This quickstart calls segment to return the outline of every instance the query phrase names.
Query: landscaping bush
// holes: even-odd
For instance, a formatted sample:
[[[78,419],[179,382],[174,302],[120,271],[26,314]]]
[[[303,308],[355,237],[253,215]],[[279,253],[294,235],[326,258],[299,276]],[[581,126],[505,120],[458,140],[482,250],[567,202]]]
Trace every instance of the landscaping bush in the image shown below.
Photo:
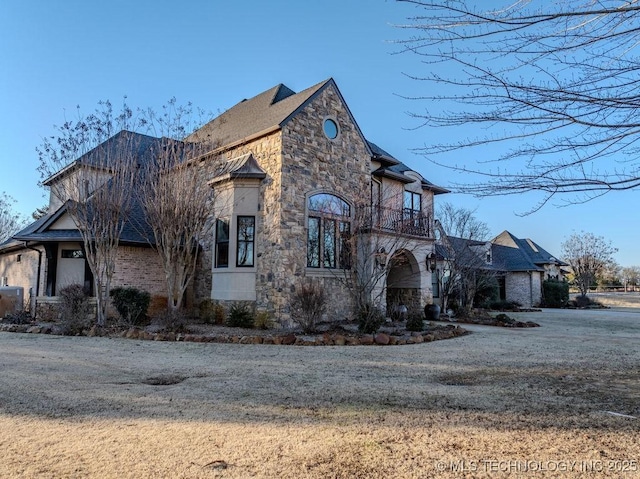
[[[60,298],[60,323],[62,335],[77,335],[82,333],[82,331],[90,326],[91,322],[89,315],[92,313],[92,307],[89,302],[89,297],[85,289],[80,284],[75,284],[64,287],[57,293]]]
[[[488,282],[479,288],[476,292],[472,303],[478,307],[483,307],[494,302],[499,301],[499,286],[498,282],[496,278],[491,278]]]
[[[578,295],[574,300],[569,302],[569,306],[580,308],[600,308],[604,307],[601,303],[592,299],[585,295]]]
[[[200,320],[204,323],[215,324],[221,325],[225,323],[226,319],[226,311],[224,307],[220,303],[212,301],[211,299],[205,299],[200,303],[199,308],[199,316]]]
[[[521,308],[522,304],[516,301],[502,300],[498,300],[496,301],[491,301],[488,305],[490,310],[501,311],[510,311],[517,310]]]
[[[163,332],[184,333],[188,333],[187,322],[187,317],[184,310],[173,310],[166,307],[164,310],[157,313],[154,317],[154,322],[158,324],[161,327]]]
[[[262,329],[264,330],[272,328],[274,324],[270,314],[266,311],[260,311],[255,314],[254,324],[254,328],[258,329]]]
[[[7,313],[1,321],[8,324],[16,324],[20,325],[25,324],[29,324],[33,322],[33,318],[28,310],[24,310],[22,311]]]
[[[542,306],[552,308],[561,308],[566,306],[569,301],[569,283],[565,281],[555,280],[550,279],[543,282],[543,297]]]
[[[249,302],[241,302],[239,301],[232,304],[229,310],[229,314],[227,320],[227,325],[231,327],[253,328],[254,320],[254,311]]]
[[[378,331],[386,319],[381,310],[369,303],[363,305],[357,313],[358,327],[360,332],[367,334],[372,334]]]
[[[132,287],[117,287],[110,290],[110,293],[115,307],[124,323],[129,326],[134,326],[141,325],[147,319],[146,315],[148,310],[151,298],[149,293]]]
[[[324,289],[320,284],[312,282],[298,284],[292,296],[291,303],[291,315],[293,320],[299,323],[305,333],[314,332],[326,309],[326,295]]]
[[[424,328],[424,324],[423,315],[421,311],[417,310],[415,311],[411,310],[409,312],[406,324],[406,329],[409,331],[422,331]]]

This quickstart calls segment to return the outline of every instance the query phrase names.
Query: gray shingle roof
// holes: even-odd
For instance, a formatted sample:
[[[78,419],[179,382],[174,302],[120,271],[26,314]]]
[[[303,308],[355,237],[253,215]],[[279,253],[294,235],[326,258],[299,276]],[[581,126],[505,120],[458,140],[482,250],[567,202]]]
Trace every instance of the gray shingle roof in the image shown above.
[[[491,241],[491,263],[487,263],[486,268],[502,272],[544,271],[543,265],[547,264],[567,265],[558,260],[531,240],[518,239],[506,230]],[[470,246],[479,246],[486,243],[483,242],[448,236],[447,239],[455,251],[462,251]],[[446,258],[447,256],[447,250],[445,247],[436,245],[436,252]]]
[[[163,139],[125,130],[122,130],[100,144],[45,180],[41,183],[46,186],[81,165],[105,166],[105,158],[116,158],[126,153],[136,160],[140,166],[154,159],[154,149],[162,147]]]
[[[68,205],[66,203],[53,213],[46,215],[32,223],[19,232],[14,235],[12,239],[0,245],[0,249],[11,247],[25,241],[34,242],[77,241],[82,241],[82,238],[78,230],[69,230],[49,229],[49,227],[67,211]],[[153,232],[146,221],[142,206],[134,194],[132,201],[130,210],[125,222],[120,238],[120,242],[124,244],[154,244]]]
[[[516,237],[508,231],[505,231],[492,240],[492,243],[506,248],[519,250],[521,254],[525,255],[529,263],[536,265],[555,264],[562,266],[566,266],[567,264],[559,260],[530,239],[521,239]]]
[[[297,93],[282,84],[276,86],[250,99],[242,101],[220,115],[186,138],[186,141],[205,141],[210,142],[216,146],[228,146],[243,140],[258,136],[274,129],[282,127],[293,114],[310,99],[327,85],[334,82],[331,78]]]
[[[238,157],[233,158],[221,164],[214,173],[213,178],[209,183],[216,183],[218,182],[236,178],[250,178],[263,179],[266,177],[266,173],[259,165],[251,153],[247,153]]]

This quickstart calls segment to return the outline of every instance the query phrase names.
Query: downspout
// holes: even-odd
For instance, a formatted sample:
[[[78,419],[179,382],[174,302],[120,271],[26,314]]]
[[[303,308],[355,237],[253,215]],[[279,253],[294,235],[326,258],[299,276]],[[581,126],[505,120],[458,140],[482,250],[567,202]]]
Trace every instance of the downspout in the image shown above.
[[[25,241],[25,248],[38,252],[38,264],[37,268],[36,287],[35,297],[37,298],[39,296],[40,289],[39,287],[40,283],[41,269],[42,251],[28,245],[28,241]],[[33,315],[35,320],[37,311],[36,304],[37,299],[34,302],[34,311]]]

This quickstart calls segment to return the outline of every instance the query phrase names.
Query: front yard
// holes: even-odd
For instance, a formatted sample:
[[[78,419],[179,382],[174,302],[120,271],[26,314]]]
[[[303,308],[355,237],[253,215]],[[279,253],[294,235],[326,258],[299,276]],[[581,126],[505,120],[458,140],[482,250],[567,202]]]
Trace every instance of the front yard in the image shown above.
[[[631,478],[640,476],[640,311],[604,310],[544,310],[538,313],[508,313],[515,318],[540,323],[541,328],[502,328],[464,325],[474,333],[449,340],[395,347],[310,347],[154,341],[0,333],[0,451],[0,477],[204,477],[434,477],[604,477]]]

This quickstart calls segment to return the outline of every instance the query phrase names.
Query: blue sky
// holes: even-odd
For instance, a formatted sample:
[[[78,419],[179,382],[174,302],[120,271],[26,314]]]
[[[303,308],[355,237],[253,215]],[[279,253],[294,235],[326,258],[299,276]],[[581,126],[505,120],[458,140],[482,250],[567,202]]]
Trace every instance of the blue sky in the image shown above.
[[[67,115],[72,115],[77,105],[89,113],[101,99],[118,103],[126,95],[131,106],[158,108],[173,96],[181,103],[191,102],[207,111],[218,113],[281,82],[298,91],[333,76],[365,136],[434,182],[444,187],[466,179],[413,153],[412,149],[442,139],[446,130],[418,128],[407,112],[422,112],[426,106],[402,97],[418,95],[427,86],[407,78],[404,74],[422,74],[425,67],[413,56],[392,54],[398,49],[392,43],[407,33],[393,26],[404,23],[407,17],[420,13],[413,6],[382,0],[269,1],[259,0],[183,0],[179,3],[162,0],[88,2],[84,0],[3,0],[0,4],[0,188],[17,200],[16,210],[27,215],[48,201],[37,184],[39,179],[36,148]],[[611,194],[582,205],[559,207],[555,201],[530,216],[517,216],[536,203],[535,194],[484,199],[452,194],[437,196],[437,200],[476,210],[476,216],[488,224],[494,236],[506,229],[521,238],[531,238],[553,254],[560,255],[560,245],[570,234],[586,231],[610,240],[619,251],[615,258],[623,266],[640,265],[640,255],[635,240],[640,234],[640,224],[635,219],[635,192]],[[455,153],[463,160],[479,153],[470,150]]]

